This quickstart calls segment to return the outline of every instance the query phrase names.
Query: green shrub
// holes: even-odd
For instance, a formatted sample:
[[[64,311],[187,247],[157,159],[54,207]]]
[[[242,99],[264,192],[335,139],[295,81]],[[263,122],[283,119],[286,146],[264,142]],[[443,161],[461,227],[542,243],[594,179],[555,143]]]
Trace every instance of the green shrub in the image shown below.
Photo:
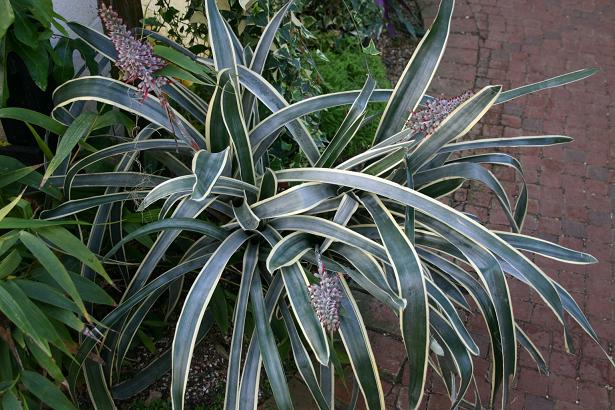
[[[70,409],[74,407],[61,389],[81,337],[97,339],[96,333],[92,331],[94,321],[86,306],[110,306],[114,304],[113,299],[93,281],[98,277],[104,278],[108,286],[113,284],[98,258],[69,230],[76,225],[70,221],[60,222],[34,219],[37,201],[42,197],[34,193],[44,178],[34,167],[27,167],[13,158],[0,156],[0,394],[0,409],[16,409],[28,406],[35,408],[41,401],[53,408]],[[61,193],[56,187],[48,186],[42,191],[50,197],[60,198]],[[91,268],[94,276],[87,278],[78,274],[82,263]],[[2,113],[16,113],[21,109],[0,109]],[[32,187],[27,192],[23,187]]]
[[[330,93],[354,89],[360,89],[363,85],[368,74],[376,80],[378,88],[390,88],[390,82],[387,77],[386,69],[382,60],[379,55],[369,55],[361,52],[360,46],[352,40],[346,40],[336,48],[325,52],[328,61],[318,62],[318,69],[323,79],[322,89],[325,93]],[[377,116],[384,110],[385,104],[373,104],[365,111],[368,117],[373,116],[377,117],[361,129],[349,144],[343,156],[351,157],[369,148],[378,125]],[[335,107],[322,112],[320,116],[320,130],[327,141],[332,137],[348,112],[348,107]]]

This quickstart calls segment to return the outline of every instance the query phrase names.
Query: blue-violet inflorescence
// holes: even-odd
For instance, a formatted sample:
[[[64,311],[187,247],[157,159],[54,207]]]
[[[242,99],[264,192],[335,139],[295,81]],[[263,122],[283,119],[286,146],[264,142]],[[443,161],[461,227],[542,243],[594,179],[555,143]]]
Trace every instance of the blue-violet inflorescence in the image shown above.
[[[143,100],[147,98],[149,92],[152,91],[161,96],[160,88],[169,82],[168,78],[161,76],[155,76],[155,73],[166,65],[165,61],[161,58],[154,55],[152,46],[146,41],[141,41],[134,37],[117,13],[111,7],[107,7],[103,2],[99,11],[101,19],[111,39],[118,54],[115,64],[122,72],[123,77],[122,80],[129,83],[139,81],[137,87],[141,91]]]
[[[421,136],[427,137],[431,135],[445,118],[460,105],[472,96],[472,92],[468,90],[458,96],[449,99],[441,98],[434,98],[428,101],[424,107],[412,113],[405,126],[412,130],[412,137]]]
[[[331,273],[326,270],[322,261],[321,256],[317,248],[316,253],[318,270],[314,275],[320,279],[319,284],[311,284],[308,288],[311,302],[318,318],[327,331],[332,332],[338,330],[340,323],[340,318],[339,314],[342,292],[340,281],[336,273]]]

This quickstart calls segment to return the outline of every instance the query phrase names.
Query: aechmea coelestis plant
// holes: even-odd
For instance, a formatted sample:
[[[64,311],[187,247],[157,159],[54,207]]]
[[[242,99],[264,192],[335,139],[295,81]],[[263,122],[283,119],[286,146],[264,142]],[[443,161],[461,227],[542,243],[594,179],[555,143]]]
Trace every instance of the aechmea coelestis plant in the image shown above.
[[[61,86],[55,91],[56,117],[61,123],[71,121],[61,114],[82,101],[98,101],[140,116],[141,131],[95,152],[76,156],[59,183],[68,201],[40,215],[45,219],[65,218],[93,207],[97,212],[89,236],[89,248],[126,271],[126,290],[120,304],[98,323],[104,345],[83,339],[68,382],[74,390],[82,372],[92,401],[100,408],[114,408],[114,402],[137,394],[170,369],[172,407],[183,409],[187,378],[195,346],[206,337],[212,323],[212,296],[221,285],[235,295],[224,408],[256,409],[262,365],[278,408],[294,407],[284,364],[277,347],[281,334],[272,331],[271,321],[279,321],[291,346],[294,366],[320,409],[334,407],[331,372],[341,351],[349,359],[352,378],[369,409],[384,408],[384,397],[377,365],[354,292],[363,292],[389,306],[398,317],[409,368],[409,407],[416,408],[422,400],[428,366],[445,381],[453,407],[466,402],[475,386],[472,359],[480,350],[458,313],[477,305],[491,337],[491,406],[500,390],[504,406],[517,365],[517,343],[527,350],[542,370],[547,367],[540,353],[515,320],[508,287],[509,281],[520,281],[535,290],[562,325],[567,347],[572,351],[572,338],[563,314],[568,313],[594,341],[598,338],[571,295],[530,260],[525,252],[580,265],[597,262],[592,256],[522,234],[528,199],[524,181],[515,205],[485,164],[511,167],[524,176],[517,159],[491,150],[506,147],[543,147],[572,141],[566,136],[549,135],[461,140],[491,107],[533,92],[583,79],[597,70],[585,69],[512,90],[493,85],[460,96],[452,104],[425,95],[446,47],[454,0],[443,0],[431,29],[426,33],[394,90],[378,89],[370,77],[362,89],[318,96],[290,104],[261,76],[277,30],[293,4],[287,4],[273,16],[254,49],[242,46],[219,12],[215,0],[205,0],[212,59],[201,58],[155,33],[144,32],[159,43],[154,49],[170,63],[203,80],[205,72],[216,72],[216,84],[208,102],[175,80],[164,87],[175,117],[195,143],[170,135],[175,129],[157,98],[137,99],[133,86],[105,77],[80,77]],[[178,314],[172,348],[136,374],[122,381],[119,374],[133,340],[148,312],[164,303],[168,318]],[[493,191],[510,223],[509,232],[491,231],[473,216],[454,209],[437,200],[458,190],[467,179],[481,182]],[[343,104],[350,107],[345,119],[324,148],[319,148],[301,119],[308,114]],[[312,166],[274,171],[267,168],[269,148],[283,131],[290,134]],[[365,109],[369,103],[386,103],[372,146],[342,162],[343,150],[365,122]],[[109,37],[73,23],[70,28],[106,58],[115,60],[118,53]],[[122,214],[130,211],[136,198],[140,210],[155,209],[158,220],[123,232]],[[146,234],[157,237],[142,260],[125,260],[125,246]],[[164,173],[151,176],[138,168],[137,153],[151,152]],[[101,173],[99,167],[112,161],[113,168]],[[319,379],[318,368],[330,373]]]

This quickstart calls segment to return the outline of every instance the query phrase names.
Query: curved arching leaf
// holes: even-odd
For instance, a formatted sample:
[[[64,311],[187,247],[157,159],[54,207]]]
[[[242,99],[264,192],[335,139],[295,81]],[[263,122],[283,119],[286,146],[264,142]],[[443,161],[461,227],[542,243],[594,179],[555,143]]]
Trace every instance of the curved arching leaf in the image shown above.
[[[450,23],[454,6],[454,0],[441,0],[437,15],[432,25],[418,45],[400,78],[386,106],[374,138],[374,145],[402,129],[410,113],[414,111],[421,101],[425,92],[434,76],[445,49],[449,34]]]
[[[192,199],[198,201],[202,201],[209,195],[227,163],[229,155],[229,148],[219,153],[211,153],[205,150],[199,150],[194,156],[192,162],[192,168],[195,178],[194,184],[192,190]]]
[[[168,114],[161,104],[159,99],[150,95],[147,99],[143,100],[137,88],[126,84],[118,80],[97,76],[88,76],[68,81],[55,90],[53,96],[55,106],[52,115],[57,117],[59,109],[77,101],[96,101],[114,106],[140,116],[151,122],[163,127],[170,132],[175,134],[181,139],[187,137],[192,139],[185,142],[192,146],[194,142],[201,148],[205,148],[205,138],[179,113],[174,110],[172,115],[177,125],[171,121]],[[187,136],[177,130],[178,126],[186,130]]]
[[[462,213],[450,208],[431,198],[387,180],[355,172],[332,169],[305,169],[282,170],[276,173],[279,181],[293,181],[320,182],[328,184],[334,184],[366,191],[400,202],[436,219],[489,250],[494,254],[531,278],[532,286],[536,288],[543,299],[552,310],[566,331],[562,304],[551,280],[534,264],[520,252],[493,233],[478,223]]]
[[[252,277],[252,282],[250,290],[250,297],[255,323],[256,332],[262,359],[272,390],[275,401],[279,408],[284,409],[293,409],[290,393],[275,340],[269,322],[266,308],[262,293],[262,285],[258,271]]]
[[[383,203],[374,195],[365,195],[360,198],[363,204],[370,214],[375,223],[386,251],[390,263],[393,268],[399,296],[407,301],[407,306],[399,311],[400,323],[400,328],[408,360],[408,365],[411,370],[408,384],[409,408],[417,408],[421,402],[424,392],[428,360],[429,342],[429,323],[430,319],[425,278],[422,266],[414,247]]]
[[[246,315],[252,280],[258,259],[258,242],[250,242],[244,254],[243,263],[243,270],[241,278],[240,286],[234,313],[233,323],[234,323],[230,349],[229,350],[229,364],[227,370],[227,374],[224,409],[229,410],[235,410],[238,406],[238,401],[239,393],[243,343]]]
[[[204,234],[221,241],[228,237],[228,232],[206,221],[190,218],[172,217],[166,219],[158,220],[142,226],[136,229],[129,234],[122,238],[121,242],[116,243],[107,253],[105,256],[106,259],[112,256],[125,244],[141,236],[166,230],[173,230],[180,229]]]
[[[184,409],[184,398],[190,364],[198,330],[206,309],[224,269],[231,256],[248,240],[249,236],[241,231],[235,231],[225,239],[212,255],[198,275],[188,293],[178,320],[173,341],[171,392],[171,400],[175,409]]]
[[[339,332],[349,357],[350,363],[362,394],[368,409],[381,409],[385,407],[383,390],[375,358],[369,341],[368,334],[359,309],[349,288],[344,278],[340,277],[340,281],[342,285],[343,294],[341,302],[341,308],[344,312],[340,317],[340,325]]]

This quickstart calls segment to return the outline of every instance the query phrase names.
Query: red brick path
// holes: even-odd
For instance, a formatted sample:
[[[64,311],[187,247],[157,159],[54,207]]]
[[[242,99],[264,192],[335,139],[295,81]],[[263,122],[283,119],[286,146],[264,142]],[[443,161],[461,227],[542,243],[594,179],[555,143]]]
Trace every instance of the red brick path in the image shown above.
[[[473,136],[481,137],[556,134],[567,135],[576,138],[572,144],[544,149],[529,149],[513,151],[524,165],[530,198],[528,216],[524,232],[590,253],[600,260],[599,264],[588,266],[566,265],[537,257],[538,265],[568,289],[586,313],[606,348],[612,351],[615,343],[615,264],[613,212],[615,208],[615,129],[611,113],[615,113],[615,2],[611,0],[463,0],[457,2],[450,40],[431,93],[453,95],[468,89],[477,90],[488,84],[502,84],[506,89],[585,67],[599,66],[603,71],[588,80],[521,98],[497,107],[474,129]],[[615,406],[615,369],[610,367],[601,350],[573,323],[572,328],[576,341],[577,355],[570,355],[564,352],[561,327],[540,299],[524,285],[511,281],[515,317],[541,350],[551,369],[551,376],[541,376],[525,351],[520,352],[518,375],[511,396],[511,409],[611,409]],[[390,408],[404,408],[407,397],[407,371],[404,367],[402,345],[395,333],[396,320],[387,309],[372,302],[366,309],[365,320],[374,331],[371,335],[387,393],[387,403]],[[491,226],[505,228],[505,220],[495,199],[476,185],[466,196],[469,204],[465,209],[478,215]],[[489,369],[488,340],[484,324],[477,320],[470,320],[469,324],[483,355],[475,364],[484,403],[488,398],[487,378]],[[428,383],[427,409],[445,409],[450,406],[444,387],[438,379]],[[435,13],[431,0],[418,0],[429,5],[422,11],[429,23]],[[499,173],[513,187],[514,174]]]

